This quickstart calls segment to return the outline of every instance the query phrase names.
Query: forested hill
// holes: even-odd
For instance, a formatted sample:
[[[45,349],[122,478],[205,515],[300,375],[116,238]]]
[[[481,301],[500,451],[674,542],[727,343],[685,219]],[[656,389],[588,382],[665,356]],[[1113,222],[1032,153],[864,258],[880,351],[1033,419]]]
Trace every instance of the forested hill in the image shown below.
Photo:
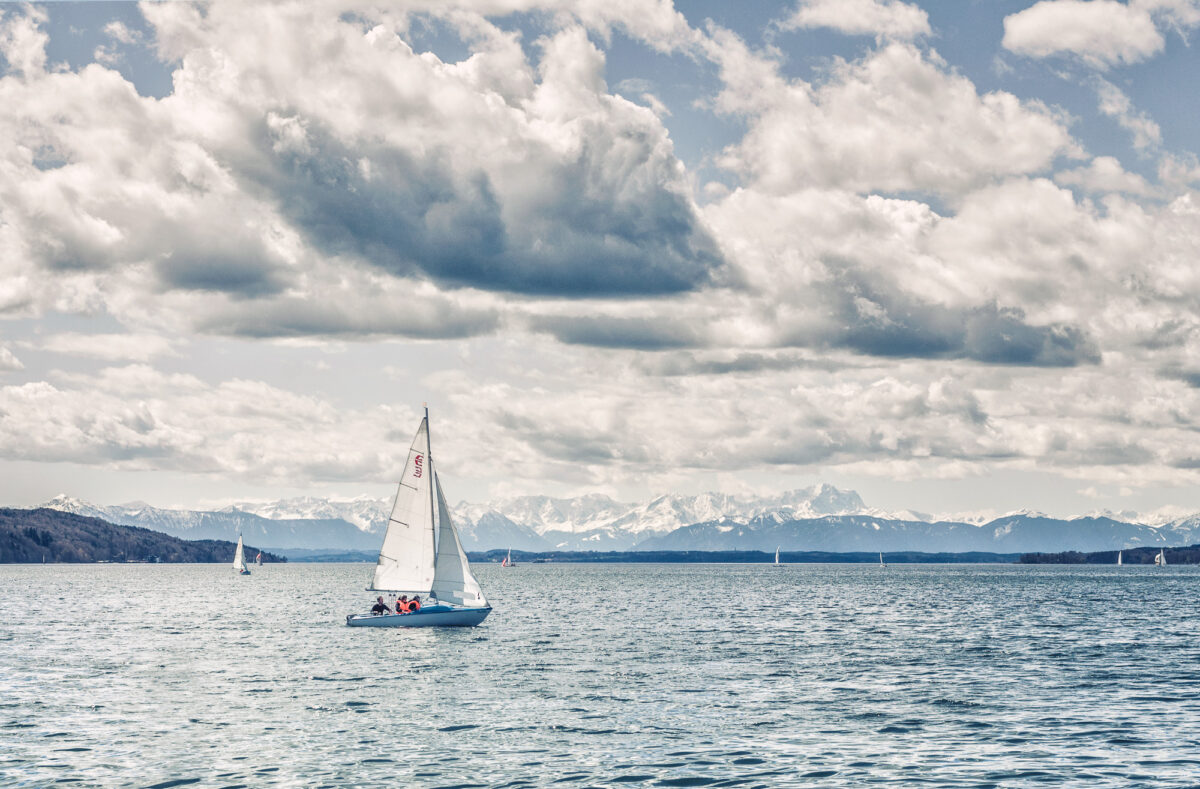
[[[1023,564],[1091,564],[1116,565],[1118,551],[1084,552],[1071,551],[1060,553],[1031,553],[1021,555],[1019,562]],[[1168,566],[1200,564],[1200,544],[1186,547],[1162,548]],[[1142,547],[1123,550],[1122,562],[1126,565],[1153,565],[1160,548],[1156,547]]]
[[[72,563],[146,561],[178,563],[209,563],[232,562],[236,543],[216,540],[188,541],[143,528],[117,525],[98,519],[45,508],[29,510],[0,509],[0,563]],[[286,558],[263,552],[263,562],[287,562]],[[259,551],[247,545],[244,552],[249,562]]]

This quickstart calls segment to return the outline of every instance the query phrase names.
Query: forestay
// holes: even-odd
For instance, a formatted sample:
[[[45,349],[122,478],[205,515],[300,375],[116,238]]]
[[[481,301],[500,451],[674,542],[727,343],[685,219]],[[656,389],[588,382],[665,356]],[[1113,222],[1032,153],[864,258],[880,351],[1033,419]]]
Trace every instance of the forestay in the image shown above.
[[[468,561],[463,550],[451,517],[440,482],[435,473],[434,480],[437,497],[439,526],[435,579],[431,590],[439,602],[474,607],[482,607],[487,605],[479,584],[470,571]]]
[[[428,418],[422,420],[412,444],[398,488],[370,589],[374,591],[427,595],[433,586],[435,553],[431,489],[432,470],[428,461]]]

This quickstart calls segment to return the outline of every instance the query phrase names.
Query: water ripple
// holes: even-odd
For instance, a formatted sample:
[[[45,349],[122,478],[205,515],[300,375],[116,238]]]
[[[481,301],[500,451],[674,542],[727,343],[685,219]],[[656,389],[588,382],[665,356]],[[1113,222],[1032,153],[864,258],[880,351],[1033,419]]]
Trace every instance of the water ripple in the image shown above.
[[[799,566],[776,571],[753,566],[669,565],[480,567],[479,574],[496,610],[481,629],[435,631],[349,630],[343,616],[368,604],[365,564],[269,566],[244,579],[219,566],[0,566],[0,786],[369,786],[876,786],[1194,786],[1200,771],[1200,648],[1196,568],[929,566]],[[88,600],[86,614],[67,601]]]

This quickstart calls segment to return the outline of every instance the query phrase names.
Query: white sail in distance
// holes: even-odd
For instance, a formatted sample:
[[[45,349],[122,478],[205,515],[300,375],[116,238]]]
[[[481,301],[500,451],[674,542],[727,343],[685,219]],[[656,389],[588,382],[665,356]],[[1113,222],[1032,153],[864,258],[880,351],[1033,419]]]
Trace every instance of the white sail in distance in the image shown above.
[[[482,607],[487,605],[479,584],[472,574],[448,509],[440,481],[435,474],[434,481],[437,497],[439,529],[435,577],[432,590],[438,601],[472,607]]]
[[[245,572],[247,568],[244,558],[244,552],[242,536],[240,534],[239,536],[232,565],[234,569],[240,572]]]
[[[412,594],[427,595],[433,586],[435,560],[433,518],[431,495],[432,469],[428,461],[428,418],[422,420],[411,446],[387,526],[370,590]]]

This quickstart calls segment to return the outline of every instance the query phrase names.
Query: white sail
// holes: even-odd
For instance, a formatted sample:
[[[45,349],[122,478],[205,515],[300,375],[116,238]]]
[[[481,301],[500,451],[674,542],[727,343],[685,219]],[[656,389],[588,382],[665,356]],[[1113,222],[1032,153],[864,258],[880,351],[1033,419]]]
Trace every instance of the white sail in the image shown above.
[[[1122,555],[1122,551],[1119,551],[1118,554],[1117,561],[1117,565],[1119,566],[1123,564]]]
[[[244,558],[244,553],[242,536],[240,534],[239,536],[232,565],[234,569],[240,572],[246,572],[247,568]]]
[[[1165,558],[1164,550],[1160,548],[1160,553],[1156,556],[1155,560],[1155,564],[1161,566],[1166,566],[1167,562]]]
[[[431,491],[432,470],[428,461],[429,438],[427,416],[421,423],[415,436],[402,474],[373,577],[370,590],[425,595],[431,590],[434,578],[434,536]]]
[[[439,602],[475,607],[482,607],[487,605],[478,582],[473,576],[448,509],[440,482],[435,473],[434,480],[437,500],[439,528],[436,568],[432,591]]]
[[[777,565],[781,562],[779,560],[780,558],[780,547],[777,546],[774,563]]]

